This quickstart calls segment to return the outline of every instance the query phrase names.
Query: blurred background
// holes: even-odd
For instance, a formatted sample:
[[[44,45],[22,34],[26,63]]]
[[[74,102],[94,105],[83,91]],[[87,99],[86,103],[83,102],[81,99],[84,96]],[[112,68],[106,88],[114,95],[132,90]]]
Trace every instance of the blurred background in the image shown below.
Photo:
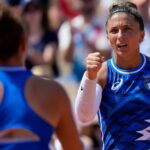
[[[88,53],[93,52],[99,51],[104,56],[107,61],[112,55],[112,50],[107,40],[105,29],[105,22],[107,18],[108,13],[108,9],[110,5],[113,1],[109,0],[0,0],[0,2],[5,3],[11,7],[14,12],[21,18],[24,24],[26,30],[27,40],[27,49],[25,65],[27,69],[31,69],[34,74],[48,78],[57,80],[66,90],[70,98],[72,106],[72,109],[74,109],[74,105],[75,99],[80,82],[83,74],[85,70],[85,59]],[[95,118],[92,124],[87,126],[82,126],[78,125],[80,136],[86,150],[101,150],[102,145],[100,127],[99,129],[97,118]],[[136,3],[144,19],[145,25],[145,38],[141,46],[140,51],[146,55],[150,56],[150,44],[148,44],[150,37],[150,20],[149,16],[150,12],[149,6],[150,0],[130,0]],[[56,150],[61,150],[61,146],[59,142],[54,135],[54,140],[50,144],[51,149]]]

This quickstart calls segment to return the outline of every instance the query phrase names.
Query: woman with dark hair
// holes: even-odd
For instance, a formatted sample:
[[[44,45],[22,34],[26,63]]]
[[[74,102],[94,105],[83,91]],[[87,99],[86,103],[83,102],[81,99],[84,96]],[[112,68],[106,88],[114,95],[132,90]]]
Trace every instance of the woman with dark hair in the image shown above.
[[[40,74],[45,76],[52,77],[58,77],[59,75],[59,70],[57,64],[58,41],[57,33],[52,31],[48,28],[47,8],[42,5],[40,0],[29,0],[23,3],[22,17],[26,27],[28,44],[27,51],[26,65],[27,69],[31,69],[35,70],[34,67],[38,68],[38,70],[42,70]]]
[[[144,55],[139,52],[139,48],[140,44],[143,40],[144,36],[144,25],[143,20],[137,9],[135,4],[127,1],[122,3],[122,1],[112,5],[110,9],[108,18],[106,24],[107,37],[113,49],[113,57],[107,61],[104,62],[104,58],[102,57],[100,53],[92,53],[87,56],[86,63],[86,71],[82,79],[80,87],[77,95],[76,102],[76,114],[79,122],[83,124],[87,124],[91,123],[97,112],[98,115],[99,123],[101,127],[102,134],[103,148],[105,150],[145,150],[150,149],[150,132],[149,134],[150,126],[150,59]]]
[[[4,6],[0,3],[0,150],[49,150],[49,143],[51,140],[55,132],[60,141],[64,150],[81,150],[82,148],[71,110],[70,102],[66,93],[64,90],[56,81],[45,79],[32,75],[31,71],[25,70],[24,65],[24,61],[26,46],[26,38],[24,28],[21,22],[12,12],[9,7]]]

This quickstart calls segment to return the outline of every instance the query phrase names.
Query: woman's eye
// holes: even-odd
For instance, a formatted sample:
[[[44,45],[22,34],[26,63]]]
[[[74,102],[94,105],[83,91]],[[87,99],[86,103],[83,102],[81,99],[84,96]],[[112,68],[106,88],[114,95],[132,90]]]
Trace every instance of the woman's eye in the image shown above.
[[[118,30],[117,29],[114,29],[110,30],[110,33],[114,33],[113,34],[118,32]]]
[[[130,31],[132,29],[128,27],[127,27],[123,29],[125,30],[123,31]]]

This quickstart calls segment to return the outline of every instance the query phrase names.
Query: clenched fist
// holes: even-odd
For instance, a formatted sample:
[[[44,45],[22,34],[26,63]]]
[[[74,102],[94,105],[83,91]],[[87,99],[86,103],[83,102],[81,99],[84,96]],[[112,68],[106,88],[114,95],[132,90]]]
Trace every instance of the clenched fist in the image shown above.
[[[88,54],[87,58],[86,59],[86,69],[87,77],[91,80],[95,79],[97,76],[98,71],[100,70],[101,66],[104,61],[105,60],[103,56],[100,56],[102,55],[98,52],[94,52],[96,53],[92,53]]]

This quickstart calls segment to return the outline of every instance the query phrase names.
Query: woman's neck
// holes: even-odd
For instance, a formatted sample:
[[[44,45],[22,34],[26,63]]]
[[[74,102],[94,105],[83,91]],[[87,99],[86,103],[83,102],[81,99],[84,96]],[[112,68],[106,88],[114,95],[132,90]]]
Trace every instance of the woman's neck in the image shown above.
[[[7,66],[5,67],[10,66],[14,67],[17,66],[24,66],[24,58],[21,57],[23,56],[18,55],[14,55],[16,56],[13,56],[7,60],[2,60],[4,61],[0,60],[0,66]]]
[[[136,68],[142,63],[142,59],[140,54],[136,54],[138,55],[134,55],[134,57],[127,57],[129,58],[124,57],[120,57],[118,56],[114,58],[115,63],[119,68],[129,70]]]

